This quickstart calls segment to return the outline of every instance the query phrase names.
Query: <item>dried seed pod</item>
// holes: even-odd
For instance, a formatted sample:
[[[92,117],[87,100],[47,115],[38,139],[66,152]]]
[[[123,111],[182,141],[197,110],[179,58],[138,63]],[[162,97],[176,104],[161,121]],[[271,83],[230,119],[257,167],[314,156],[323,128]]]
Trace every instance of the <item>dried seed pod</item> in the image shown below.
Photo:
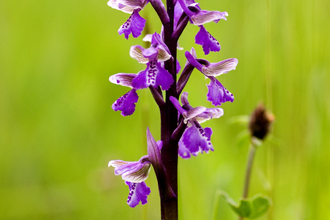
[[[251,115],[249,123],[249,130],[252,137],[255,137],[262,140],[266,137],[270,130],[270,127],[275,118],[274,115],[266,111],[266,109],[263,104],[259,104],[252,114]]]

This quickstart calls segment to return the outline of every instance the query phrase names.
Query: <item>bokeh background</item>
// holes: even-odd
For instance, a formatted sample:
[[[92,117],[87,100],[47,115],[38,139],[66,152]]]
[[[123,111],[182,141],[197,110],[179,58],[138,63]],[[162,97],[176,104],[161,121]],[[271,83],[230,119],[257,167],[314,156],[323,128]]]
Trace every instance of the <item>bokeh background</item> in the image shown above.
[[[2,0],[0,4],[0,219],[160,219],[159,200],[156,180],[152,170],[147,182],[152,191],[147,205],[130,208],[126,203],[128,189],[121,178],[113,174],[113,168],[108,168],[107,164],[110,159],[137,160],[146,153],[145,133],[147,125],[156,139],[160,137],[159,112],[148,90],[138,91],[140,97],[134,116],[124,117],[111,109],[112,103],[129,89],[109,83],[108,76],[119,72],[136,73],[146,67],[129,56],[130,45],[143,44],[141,38],[127,40],[116,32],[129,16],[106,5],[107,1],[93,1],[89,0],[73,1],[59,0],[54,2],[37,0],[28,1]],[[215,62],[232,57],[239,58],[237,69],[217,78],[235,95],[235,102],[223,104],[225,115],[219,119],[208,121],[204,125],[213,128],[212,141],[216,151],[186,160],[179,159],[180,219],[211,219],[216,191],[220,189],[228,192],[237,202],[242,192],[248,145],[245,124],[233,123],[240,115],[249,115],[260,101],[276,116],[272,134],[257,152],[252,175],[250,195],[262,193],[271,197],[273,204],[269,212],[260,219],[281,220],[330,219],[330,99],[330,0],[281,1],[267,0],[212,1],[200,0],[202,9],[225,11],[229,13],[228,20],[205,25],[209,32],[218,39],[222,47],[220,52],[204,56],[200,45],[194,45],[194,37],[199,28],[191,25],[186,29],[179,43],[186,51],[196,47],[198,56]],[[206,100],[207,82],[201,74],[195,71],[186,89],[193,106],[212,106]],[[149,33],[160,32],[160,21],[148,4],[141,14],[148,20]],[[224,200],[220,199],[218,206],[218,219],[237,219]],[[179,51],[180,64],[185,64],[184,51]]]

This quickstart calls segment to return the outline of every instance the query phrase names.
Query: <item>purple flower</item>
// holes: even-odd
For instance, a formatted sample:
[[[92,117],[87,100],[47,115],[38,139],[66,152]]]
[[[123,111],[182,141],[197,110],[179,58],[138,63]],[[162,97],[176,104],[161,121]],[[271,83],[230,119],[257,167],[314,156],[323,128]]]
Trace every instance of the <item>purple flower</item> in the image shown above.
[[[168,48],[162,40],[158,33],[154,33],[152,37],[151,43],[151,47],[145,49],[139,45],[135,46],[131,46],[130,55],[141,63],[147,64],[147,68],[143,71],[139,72],[136,78],[132,82],[133,88],[137,89],[141,89],[146,88],[150,86],[156,87],[161,86],[163,90],[168,90],[174,81],[172,76],[167,70],[163,68],[161,63],[171,58],[170,52]]]
[[[211,11],[201,10],[198,3],[193,0],[178,0],[176,7],[180,5],[182,9],[187,15],[192,23],[200,27],[200,29],[195,38],[195,43],[201,45],[202,45],[204,53],[207,55],[211,51],[215,52],[220,51],[220,45],[218,41],[208,32],[206,30],[203,25],[206,23],[213,21],[216,23],[221,19],[226,20],[226,16],[228,16],[228,12]],[[182,12],[178,9],[176,9],[177,14]],[[180,15],[176,15],[177,19]]]
[[[233,102],[234,98],[233,94],[228,91],[215,77],[228,72],[235,69],[239,61],[235,58],[232,58],[221,61],[217,63],[209,63],[206,65],[201,64],[197,61],[195,49],[193,47],[190,54],[188,51],[185,54],[188,62],[210,79],[209,85],[207,85],[208,89],[207,98],[208,101],[212,102],[212,104],[216,106],[220,105],[225,102],[229,101]]]
[[[143,39],[143,41],[150,42],[152,42],[153,36],[152,34],[147,34]],[[161,33],[162,34],[158,36],[162,38],[156,41],[157,42],[161,43],[164,47],[169,48],[164,43],[163,38],[163,34]],[[179,73],[181,69],[181,67],[179,61],[177,59],[176,64],[176,73]],[[177,44],[177,49],[179,50],[183,50],[183,48],[178,45]],[[164,67],[164,62],[161,62],[161,66]],[[170,53],[170,51],[166,51],[169,53]]]
[[[128,205],[133,208],[141,202],[143,206],[143,204],[147,203],[147,197],[151,192],[149,187],[147,187],[144,181],[146,180],[150,171],[151,162],[149,161],[148,156],[142,156],[139,161],[135,162],[130,162],[119,160],[113,160],[109,162],[108,167],[112,166],[115,167],[115,175],[121,175],[123,180],[125,180],[125,182],[129,187],[129,193],[127,201]]]
[[[136,76],[136,74],[124,73],[119,73],[114,75],[110,76],[109,81],[115,84],[126,86],[132,88],[131,90],[121,97],[114,102],[112,106],[113,110],[118,111],[118,110],[122,111],[121,115],[125,116],[128,116],[133,114],[135,110],[135,104],[138,100],[138,96],[135,89],[132,86],[132,82],[133,80]]]
[[[184,118],[184,122],[187,123],[187,127],[179,141],[179,147],[178,152],[181,157],[186,159],[190,158],[190,154],[196,156],[200,153],[204,152],[208,153],[210,149],[212,152],[214,149],[212,145],[210,140],[212,132],[212,129],[207,127],[205,128],[201,127],[200,123],[213,118],[218,118],[223,115],[223,109],[219,108],[211,108],[199,107],[193,108],[189,103],[187,98],[188,94],[187,92],[183,92],[181,97],[182,107],[180,105],[177,99],[171,96],[170,100],[176,108],[182,115]]]
[[[147,66],[146,70],[141,71],[137,74],[127,73],[120,73],[113,75],[109,78],[110,82],[131,88],[131,90],[113,103],[112,108],[116,111],[120,110],[122,115],[125,116],[132,115],[135,110],[135,104],[138,100],[138,96],[135,90],[146,88],[150,86],[156,87],[161,86],[163,90],[168,90],[174,81],[172,76],[167,70],[162,67],[163,62],[171,58],[171,56],[168,48],[162,40],[159,34],[153,33],[151,41],[151,48],[145,49],[139,45],[135,46],[131,46],[130,55],[141,63],[145,63]]]
[[[147,128],[147,139],[148,155],[142,157],[137,161],[131,162],[119,160],[112,160],[108,163],[108,167],[113,166],[115,175],[121,175],[127,186],[129,186],[129,193],[127,201],[128,205],[132,208],[136,206],[141,202],[142,206],[147,203],[147,197],[151,192],[149,187],[144,182],[148,177],[150,170],[151,165],[153,166],[155,171],[159,172],[160,168],[162,165],[160,153],[163,143],[160,141],[156,142]]]
[[[144,7],[148,2],[148,0],[111,0],[107,2],[109,6],[115,9],[123,11],[123,12],[131,14],[131,15],[125,23],[119,28],[118,32],[121,36],[124,33],[126,39],[128,39],[130,33],[131,35],[131,32],[133,37],[136,38],[141,35],[142,32],[144,28],[146,21],[146,20],[142,18],[139,14],[139,11],[143,9]]]

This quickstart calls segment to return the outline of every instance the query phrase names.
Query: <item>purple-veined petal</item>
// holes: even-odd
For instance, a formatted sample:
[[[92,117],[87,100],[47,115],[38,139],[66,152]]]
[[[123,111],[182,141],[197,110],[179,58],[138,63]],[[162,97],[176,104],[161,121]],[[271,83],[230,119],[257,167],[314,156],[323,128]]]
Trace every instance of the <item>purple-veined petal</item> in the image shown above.
[[[145,0],[111,0],[106,4],[111,7],[115,9],[120,10],[126,13],[130,13],[129,14],[133,13],[133,11],[137,9],[141,10],[147,3],[147,1]]]
[[[204,112],[196,116],[195,119],[200,123],[202,123],[213,118],[217,118],[221,117],[224,113],[223,109],[221,108],[207,108]]]
[[[217,63],[211,63],[211,64],[207,66],[203,66],[202,71],[206,76],[218,76],[222,74],[226,73],[232,70],[235,70],[238,63],[238,60],[235,58],[231,58],[219,62]]]
[[[214,150],[212,145],[210,139],[212,132],[211,128],[207,128],[203,129],[197,121],[193,121],[193,122],[192,126],[186,129],[182,137],[182,142],[192,155],[197,156],[199,152],[204,152],[208,153],[209,150]]]
[[[171,58],[171,56],[163,45],[158,45],[157,48],[158,50],[158,54],[157,59],[160,61],[165,61]]]
[[[207,85],[208,89],[207,98],[208,101],[212,102],[213,105],[217,106],[228,101],[232,102],[234,101],[234,97],[232,93],[231,93],[214,77],[209,77],[211,80],[209,85]]]
[[[191,17],[191,19],[195,25],[199,26],[209,22],[213,21],[216,23],[221,19],[227,20],[226,16],[228,16],[228,13],[226,12],[213,11],[209,11],[201,10],[196,14]]]
[[[144,56],[143,53],[145,49],[141,46],[139,45],[135,45],[137,46],[132,46],[130,49],[130,56],[135,59],[140,63],[148,63],[149,61],[149,59]]]
[[[144,183],[146,182],[136,183],[132,183],[128,181],[124,182],[129,186],[129,193],[128,197],[127,202],[128,205],[133,208],[139,204],[141,202],[142,206],[143,205],[147,203],[147,197],[151,192],[150,188]]]
[[[196,107],[189,110],[189,112],[188,110],[186,114],[183,114],[185,119],[184,118],[184,123],[187,123],[188,120],[192,120],[191,119],[196,117],[201,114],[205,111],[206,111],[207,108],[200,106],[201,107]]]
[[[134,11],[127,21],[120,27],[118,31],[119,35],[121,35],[124,33],[126,39],[128,39],[130,33],[131,34],[132,32],[132,36],[135,38],[136,38],[141,35],[142,32],[144,28],[146,21],[146,20],[139,15],[138,10],[136,11]]]
[[[195,43],[201,45],[202,45],[205,55],[209,54],[210,51],[216,52],[220,51],[220,45],[218,41],[208,32],[206,30],[203,26],[199,26],[200,28],[200,30],[195,37]]]
[[[120,73],[113,75],[109,77],[109,81],[112,83],[119,85],[128,87],[133,88],[132,86],[132,82],[133,80],[136,76],[136,74],[126,73]]]
[[[115,175],[121,175],[123,180],[128,181],[134,183],[139,183],[146,180],[149,174],[151,164],[148,158],[148,156],[142,156],[139,161],[132,162],[119,160],[114,160],[110,161],[108,165],[109,167],[111,166],[115,167]]]
[[[138,100],[138,96],[135,89],[133,89],[115,101],[112,106],[113,110],[118,111],[118,110],[123,112],[121,114],[124,116],[132,115],[134,113],[135,109],[135,104]]]

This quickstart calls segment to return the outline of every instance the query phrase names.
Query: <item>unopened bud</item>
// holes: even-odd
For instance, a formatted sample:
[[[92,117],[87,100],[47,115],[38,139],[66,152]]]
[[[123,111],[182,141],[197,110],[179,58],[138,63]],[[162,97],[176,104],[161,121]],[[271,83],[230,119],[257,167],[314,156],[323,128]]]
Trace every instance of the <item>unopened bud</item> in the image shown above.
[[[266,137],[270,130],[270,127],[275,118],[274,115],[266,111],[266,110],[263,104],[259,104],[258,106],[251,115],[250,121],[249,124],[249,130],[252,137],[255,137],[262,140]]]

